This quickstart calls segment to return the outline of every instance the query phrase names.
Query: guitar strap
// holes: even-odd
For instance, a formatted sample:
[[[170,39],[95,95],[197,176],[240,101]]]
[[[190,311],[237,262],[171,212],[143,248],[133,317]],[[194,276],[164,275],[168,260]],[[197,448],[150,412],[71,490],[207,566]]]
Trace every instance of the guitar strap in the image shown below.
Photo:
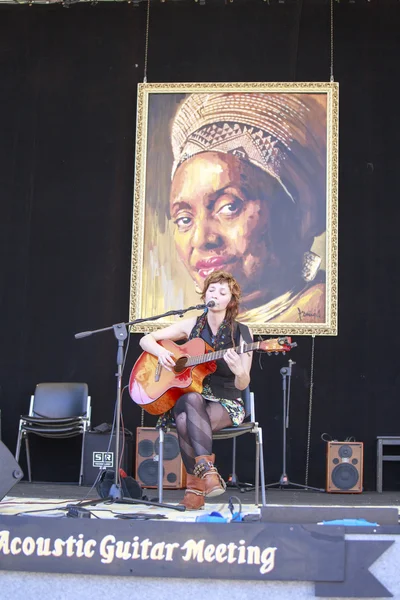
[[[251,336],[250,331],[247,325],[243,324],[244,323],[237,322],[238,324],[238,329],[243,339],[246,344],[250,344],[254,341],[253,340]],[[239,337],[239,342],[237,342],[238,345],[240,342],[240,338]]]
[[[210,329],[207,322],[206,325],[201,333],[201,336],[204,341],[212,347],[213,347],[210,330]]]

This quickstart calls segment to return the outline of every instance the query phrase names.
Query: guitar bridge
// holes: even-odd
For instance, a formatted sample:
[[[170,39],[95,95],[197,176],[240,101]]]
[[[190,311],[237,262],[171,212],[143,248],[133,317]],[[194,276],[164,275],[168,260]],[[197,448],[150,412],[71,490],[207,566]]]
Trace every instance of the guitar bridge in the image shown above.
[[[161,368],[162,368],[160,363],[158,362],[157,361],[157,366],[155,372],[155,376],[154,378],[155,382],[158,382],[160,378],[161,372]]]

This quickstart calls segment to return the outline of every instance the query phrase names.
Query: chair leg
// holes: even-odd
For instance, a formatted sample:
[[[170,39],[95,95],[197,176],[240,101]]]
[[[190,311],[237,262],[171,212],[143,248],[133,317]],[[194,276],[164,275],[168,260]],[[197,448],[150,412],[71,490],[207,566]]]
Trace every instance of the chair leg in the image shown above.
[[[259,426],[258,431],[259,442],[260,458],[260,470],[261,484],[262,506],[266,506],[266,494],[265,477],[264,464],[263,445],[263,441],[262,430]]]
[[[232,458],[232,467],[231,484],[236,485],[238,482],[236,472],[236,437],[233,437]]]
[[[22,432],[23,431],[19,430],[17,441],[17,443],[15,457],[16,462],[19,463],[20,452],[21,446],[21,442]]]
[[[383,485],[383,449],[382,440],[378,438],[377,445],[377,468],[376,489],[378,493],[382,493]]]
[[[78,485],[81,486],[83,482],[83,476],[84,462],[85,442],[85,438],[86,430],[83,431],[82,440],[81,459],[80,465],[79,480]]]
[[[259,428],[257,426],[256,441],[256,452],[255,479],[255,503],[257,507],[259,504],[259,476],[260,454],[259,432]]]
[[[25,431],[24,436],[25,440],[26,456],[28,472],[28,479],[31,484],[32,481],[31,468],[30,451],[29,444],[28,435]]]
[[[159,445],[158,468],[158,502],[161,503],[163,502],[163,465],[164,443],[164,432],[161,427],[159,430]]]

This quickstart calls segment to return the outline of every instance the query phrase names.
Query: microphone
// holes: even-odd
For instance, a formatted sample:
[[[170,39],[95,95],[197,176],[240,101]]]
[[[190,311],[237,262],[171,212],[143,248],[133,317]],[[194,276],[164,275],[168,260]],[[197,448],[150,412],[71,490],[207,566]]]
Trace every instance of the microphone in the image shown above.
[[[217,304],[214,300],[210,300],[207,304],[200,304],[193,307],[192,308],[199,310],[205,309],[206,308],[210,308],[216,306],[217,306]]]

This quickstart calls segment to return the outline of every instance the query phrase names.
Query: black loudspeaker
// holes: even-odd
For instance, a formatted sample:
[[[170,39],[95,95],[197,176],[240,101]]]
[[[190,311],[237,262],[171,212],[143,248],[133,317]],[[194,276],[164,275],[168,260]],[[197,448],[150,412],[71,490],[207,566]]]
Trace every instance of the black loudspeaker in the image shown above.
[[[115,470],[115,449],[116,437],[114,433],[110,442],[110,433],[105,433],[87,432],[85,438],[83,478],[83,485],[92,486],[101,470]],[[125,432],[124,439],[122,431],[120,434],[120,459],[122,453],[122,461],[120,460],[120,468],[123,469],[128,476],[132,475],[133,443],[133,435],[129,432]]]
[[[327,478],[326,491],[337,493],[361,493],[363,490],[363,443],[357,442],[328,442],[327,447]]]
[[[22,479],[23,473],[14,457],[5,445],[0,440],[0,499],[1,501],[13,487],[17,483]]]
[[[156,488],[158,485],[158,466],[159,444],[159,431],[153,428],[137,427],[136,448],[136,473],[135,477],[142,487],[151,488]],[[186,485],[186,474],[181,457],[178,440],[176,432],[167,432],[164,437],[164,449],[163,488],[176,489],[183,489]]]

